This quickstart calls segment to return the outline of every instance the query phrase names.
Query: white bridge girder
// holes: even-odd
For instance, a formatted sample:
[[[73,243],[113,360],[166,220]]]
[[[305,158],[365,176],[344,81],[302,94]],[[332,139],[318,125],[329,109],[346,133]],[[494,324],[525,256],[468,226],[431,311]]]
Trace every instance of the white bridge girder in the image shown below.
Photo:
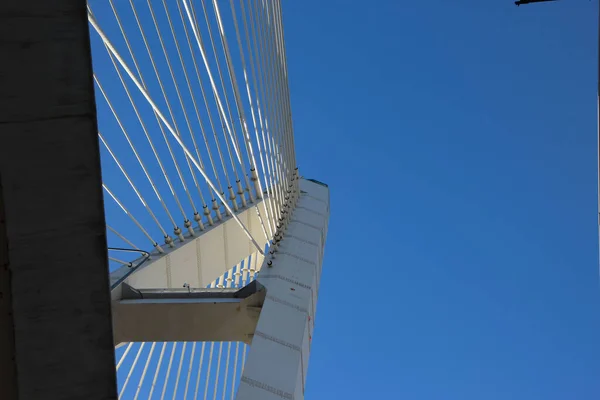
[[[115,344],[128,341],[241,341],[251,344],[236,398],[240,400],[271,399],[302,399],[310,349],[329,213],[329,189],[324,185],[311,180],[299,179],[300,192],[291,208],[291,214],[281,230],[282,236],[272,245],[266,258],[259,254],[234,220],[229,219],[200,233],[183,244],[160,255],[153,254],[151,259],[134,270],[124,267],[111,274]],[[201,290],[214,282],[237,263],[250,256],[254,261],[253,267],[261,271],[255,283],[239,291],[227,289]],[[263,247],[267,243],[254,206],[237,214],[255,238],[264,238]]]
[[[116,345],[126,342],[243,342],[250,345],[265,296],[265,289],[255,281],[241,289],[205,289],[188,291],[187,289],[146,289],[136,290],[123,283],[123,299],[113,303],[113,337]]]
[[[121,283],[125,283],[130,286],[137,289],[165,289],[182,288],[186,285],[192,288],[205,288],[241,261],[257,251],[256,247],[251,242],[234,219],[226,216],[222,221],[215,221],[215,226],[207,226],[205,231],[197,231],[195,237],[188,237],[186,241],[178,244],[173,248],[163,245],[164,253],[153,252],[150,259],[134,269],[125,265],[110,274],[113,301],[121,299]],[[257,213],[257,207],[264,217],[264,200],[260,201],[237,214],[238,217],[264,250],[267,241]]]

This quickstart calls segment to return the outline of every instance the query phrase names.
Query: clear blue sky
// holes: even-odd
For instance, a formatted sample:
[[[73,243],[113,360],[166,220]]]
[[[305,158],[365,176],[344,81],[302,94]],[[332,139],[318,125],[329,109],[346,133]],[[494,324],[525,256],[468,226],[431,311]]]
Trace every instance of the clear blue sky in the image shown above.
[[[444,400],[597,399],[600,394],[600,313],[597,246],[596,119],[597,3],[581,0],[517,7],[510,1],[372,1],[286,1],[283,5],[298,157],[302,174],[327,182],[331,189],[331,218],[306,395],[306,399],[405,399]]]
[[[402,399],[407,400],[596,400],[600,394],[600,287],[598,273],[596,92],[598,1],[564,0],[554,3],[515,7],[512,1],[284,0],[283,5],[297,154],[301,174],[328,183],[331,190],[331,215],[306,394],[306,400]],[[93,33],[94,67],[141,151],[151,154],[105,51]],[[156,211],[161,211],[102,97],[97,93],[101,129]],[[103,174],[109,185],[158,240],[162,237],[103,148]],[[108,221],[145,249],[149,243],[110,199],[106,199]],[[107,2],[95,1],[92,8],[121,51],[127,52]],[[124,2],[122,15],[134,47],[145,52],[131,13]],[[139,56],[152,92],[159,98],[148,61]],[[156,139],[159,134],[148,105],[141,110],[149,119]],[[127,389],[133,394],[142,368],[138,366]],[[133,350],[120,371],[121,385],[133,359]],[[160,176],[161,171],[149,160],[151,175]],[[167,200],[179,223],[181,219],[171,198]],[[141,15],[150,23],[147,7],[139,5]],[[158,183],[163,194],[170,193],[164,183]],[[156,37],[151,47],[160,54]]]

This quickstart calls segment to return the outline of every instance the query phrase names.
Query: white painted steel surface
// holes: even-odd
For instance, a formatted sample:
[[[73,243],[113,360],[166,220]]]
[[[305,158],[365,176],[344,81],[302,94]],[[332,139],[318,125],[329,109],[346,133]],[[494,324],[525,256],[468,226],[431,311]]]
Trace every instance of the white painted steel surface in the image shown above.
[[[264,265],[257,279],[268,290],[238,389],[237,400],[258,400],[303,399],[314,321],[329,214],[329,191],[327,187],[307,180],[300,180],[301,193],[271,267]]]

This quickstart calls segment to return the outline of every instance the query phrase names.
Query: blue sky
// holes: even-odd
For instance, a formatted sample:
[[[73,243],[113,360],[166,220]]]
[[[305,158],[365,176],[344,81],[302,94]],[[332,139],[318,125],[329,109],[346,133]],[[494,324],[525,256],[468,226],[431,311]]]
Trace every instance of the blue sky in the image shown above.
[[[596,399],[600,392],[600,314],[597,246],[596,121],[597,3],[580,0],[516,7],[509,1],[373,1],[304,1],[285,1],[285,26],[298,158],[302,174],[327,182],[331,189],[331,216],[306,396],[307,400],[340,399]]]
[[[297,157],[301,174],[327,183],[331,191],[331,214],[306,394],[307,400],[352,399],[468,400],[597,399],[600,392],[600,303],[598,271],[596,92],[598,2],[577,0],[517,7],[509,0],[489,2],[463,1],[346,1],[286,0],[283,6]],[[151,152],[98,36],[92,33],[94,69],[140,151],[147,156]],[[170,234],[171,228],[97,87],[99,127]],[[163,237],[103,148],[103,178],[158,242]],[[150,90],[160,107],[165,108],[131,12],[122,2],[122,15]],[[150,243],[110,199],[106,200],[107,221],[146,250]],[[91,7],[127,62],[131,62],[107,3],[94,0]],[[148,105],[129,85],[156,142],[162,140]],[[156,56],[169,98],[176,103],[164,60]],[[127,393],[135,391],[144,360],[133,373]],[[182,219],[172,197],[165,200],[179,225]],[[121,386],[136,350],[132,351],[120,371]],[[161,176],[158,165],[147,160],[151,176]],[[155,55],[161,52],[155,36],[149,38]],[[191,217],[191,208],[178,188],[185,212]],[[185,132],[182,113],[175,108],[175,117]],[[149,12],[140,4],[140,15],[149,23]],[[163,194],[170,192],[163,181],[156,183]],[[174,45],[163,30],[173,60]],[[158,151],[165,160],[169,157],[164,144]],[[177,181],[173,165],[166,166],[168,173]],[[177,34],[182,38],[184,25],[176,25]],[[122,246],[112,235],[108,244]],[[231,20],[224,14],[225,23],[231,30]],[[158,15],[164,30],[165,15]],[[176,66],[177,79],[184,79]]]

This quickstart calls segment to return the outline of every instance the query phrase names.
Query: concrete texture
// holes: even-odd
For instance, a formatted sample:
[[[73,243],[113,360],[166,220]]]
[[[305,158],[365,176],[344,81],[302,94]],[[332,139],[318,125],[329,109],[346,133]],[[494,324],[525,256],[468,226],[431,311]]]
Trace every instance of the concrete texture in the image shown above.
[[[0,223],[0,329],[1,399],[117,399],[116,389],[104,213],[88,25],[85,0],[8,0],[0,3],[0,178],[2,184],[1,196],[5,214],[5,223]]]

